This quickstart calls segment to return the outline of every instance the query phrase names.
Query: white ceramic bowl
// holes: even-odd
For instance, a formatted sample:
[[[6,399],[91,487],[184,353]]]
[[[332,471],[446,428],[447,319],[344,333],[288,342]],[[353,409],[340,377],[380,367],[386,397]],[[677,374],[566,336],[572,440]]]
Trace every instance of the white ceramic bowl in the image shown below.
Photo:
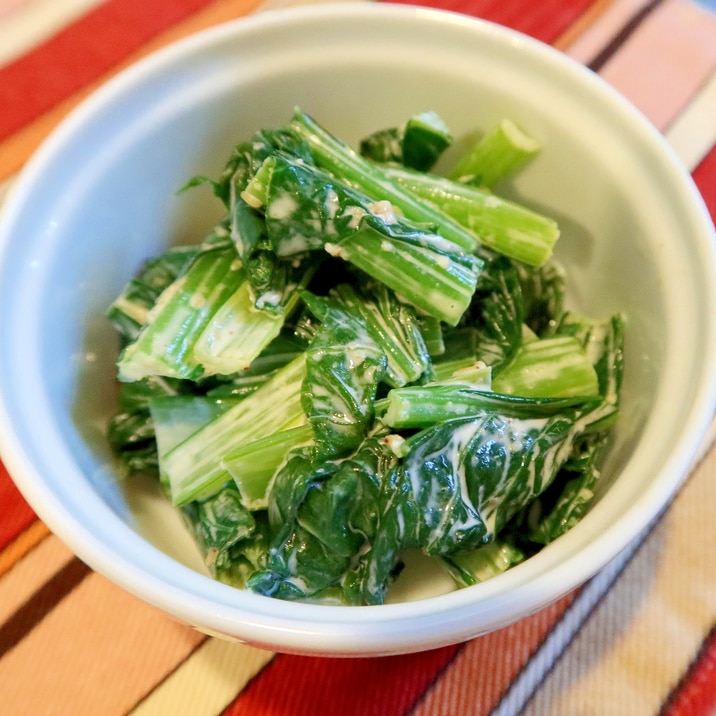
[[[432,648],[491,631],[539,609],[588,579],[626,547],[666,504],[684,476],[713,413],[716,375],[716,263],[713,228],[689,177],[657,132],[626,102],[591,73],[554,50],[506,29],[456,15],[396,6],[356,5],[315,7],[262,14],[209,30],[149,57],[105,85],[66,120],[30,162],[7,201],[0,242],[0,420],[2,457],[22,492],[48,526],[89,565],[135,595],[202,630],[278,650],[318,654],[385,654]],[[182,182],[198,172],[216,176],[234,144],[258,128],[278,126],[298,104],[349,142],[424,109],[438,110],[458,137],[507,117],[516,120],[545,145],[541,156],[514,182],[514,194],[557,217],[564,229],[556,256],[568,267],[571,305],[597,317],[624,310],[629,317],[622,417],[604,473],[601,499],[577,527],[527,562],[484,584],[453,592],[439,575],[413,567],[384,606],[354,608],[287,603],[236,590],[202,575],[197,554],[174,513],[141,481],[123,484],[116,475],[103,436],[104,423],[113,410],[116,339],[102,312],[143,260],[169,244],[196,239],[218,218],[218,206],[204,191],[175,196]]]

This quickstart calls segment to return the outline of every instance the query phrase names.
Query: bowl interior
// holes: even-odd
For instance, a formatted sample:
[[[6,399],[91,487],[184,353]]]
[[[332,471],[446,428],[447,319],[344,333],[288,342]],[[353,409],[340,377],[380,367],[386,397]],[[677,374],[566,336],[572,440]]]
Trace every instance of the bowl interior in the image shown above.
[[[389,650],[372,617],[362,649],[382,651],[428,646],[492,629],[566,592],[611,559],[664,503],[685,471],[713,403],[713,380],[708,378],[713,359],[714,262],[706,216],[688,180],[653,129],[595,77],[546,47],[497,27],[453,15],[396,8],[337,7],[273,13],[218,28],[153,57],[109,83],[66,122],[35,157],[10,200],[3,227],[0,273],[0,318],[4,339],[0,365],[4,458],[39,515],[87,561],[142,597],[205,629],[291,649],[291,638],[274,624],[272,633],[248,626],[241,610],[259,608],[267,619],[308,619],[302,643],[321,652],[336,649],[315,611],[305,605],[271,605],[193,576],[202,564],[175,514],[146,482],[121,483],[104,442],[104,425],[114,409],[117,341],[103,311],[143,261],[169,244],[199,240],[219,216],[219,206],[206,189],[176,192],[194,174],[218,175],[234,144],[259,128],[283,125],[298,104],[337,135],[353,143],[374,129],[394,125],[417,111],[436,110],[459,139],[447,159],[459,152],[473,135],[507,116],[543,142],[542,155],[501,191],[557,218],[563,229],[556,256],[568,269],[570,306],[600,318],[621,310],[629,317],[622,415],[606,465],[599,503],[574,531],[502,579],[433,601],[423,598],[450,590],[446,580],[416,564],[391,596],[392,601],[420,600],[399,613],[406,619],[436,609],[469,610],[470,626],[455,624],[432,637],[427,632],[402,635]],[[200,616],[211,600],[216,618]],[[166,582],[174,584],[174,597],[163,593]],[[530,594],[526,581],[543,580]],[[494,602],[508,588],[514,598]]]

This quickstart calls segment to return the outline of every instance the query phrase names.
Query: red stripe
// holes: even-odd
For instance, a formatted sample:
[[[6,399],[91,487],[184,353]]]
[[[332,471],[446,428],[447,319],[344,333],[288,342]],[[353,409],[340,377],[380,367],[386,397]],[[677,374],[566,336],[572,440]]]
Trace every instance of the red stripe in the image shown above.
[[[2,550],[33,522],[35,518],[35,514],[16,488],[3,465],[0,462],[0,507],[2,511],[0,521],[0,550]]]
[[[404,4],[416,5],[460,12],[503,25],[522,32],[547,43],[554,43],[596,0],[543,0],[539,2],[505,2],[505,0],[396,0]]]
[[[702,195],[709,210],[714,223],[716,223],[716,145],[711,150],[698,166],[693,173],[693,177]]]
[[[697,658],[661,712],[662,716],[712,716],[716,711],[716,628],[713,628],[705,641]]]
[[[224,712],[222,716],[251,716],[258,713],[268,716],[282,716],[289,712],[293,716],[312,716],[330,714],[345,716],[396,716],[407,713],[461,647],[451,646],[421,653],[380,658],[361,659],[357,658],[335,659],[278,655],[267,667],[237,698]]]
[[[69,96],[100,77],[159,33],[205,6],[214,0],[108,0],[31,51],[0,69],[0,142]]]

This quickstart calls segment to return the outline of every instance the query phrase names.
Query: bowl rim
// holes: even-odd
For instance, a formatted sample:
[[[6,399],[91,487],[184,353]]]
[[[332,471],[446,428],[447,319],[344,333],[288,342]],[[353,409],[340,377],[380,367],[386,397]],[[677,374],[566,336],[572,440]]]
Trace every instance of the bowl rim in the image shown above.
[[[628,518],[638,511],[653,521],[668,502],[687,471],[710,424],[716,405],[716,379],[710,380],[692,408],[681,439],[651,486],[612,526],[608,535],[570,550],[553,544],[525,563],[488,582],[473,587],[417,601],[358,608],[281,602],[242,591],[238,598],[235,589],[207,578],[197,582],[197,574],[148,543],[121,521],[106,525],[102,538],[75,521],[68,504],[43,489],[43,476],[37,471],[15,432],[4,397],[0,394],[0,454],[18,488],[46,525],[86,563],[131,593],[205,632],[240,639],[272,650],[341,655],[378,655],[421,650],[458,642],[512,622],[511,607],[521,602],[535,611],[584,582],[639,537],[644,525]],[[11,225],[44,167],[67,138],[71,138],[88,119],[146,75],[156,74],[182,56],[204,51],[228,38],[302,22],[362,21],[376,16],[416,24],[449,23],[496,42],[519,44],[526,51],[601,94],[620,115],[639,128],[645,139],[681,179],[681,188],[691,201],[691,214],[716,279],[716,252],[713,247],[714,231],[706,207],[676,155],[659,132],[626,99],[582,65],[540,41],[494,23],[450,11],[389,4],[338,3],[268,10],[217,25],[178,41],[143,58],[103,84],[65,118],[30,159],[5,198],[0,217],[0,267],[10,241]],[[716,333],[708,341],[708,353],[716,366]],[[490,603],[491,597],[505,588],[509,589],[498,607]],[[710,288],[710,303],[716,315],[716,290]],[[126,555],[133,549],[142,549],[140,558],[128,559]],[[112,552],[113,543],[126,545],[122,552]],[[360,610],[361,630],[356,630],[356,609]],[[555,579],[563,586],[558,595],[553,588]]]

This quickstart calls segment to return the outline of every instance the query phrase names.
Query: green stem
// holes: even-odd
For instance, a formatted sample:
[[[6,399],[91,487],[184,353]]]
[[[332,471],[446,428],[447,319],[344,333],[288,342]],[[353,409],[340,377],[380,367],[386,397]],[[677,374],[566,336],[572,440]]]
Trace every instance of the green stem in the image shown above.
[[[297,109],[289,126],[293,132],[308,143],[317,163],[325,169],[356,187],[376,201],[387,200],[401,211],[406,218],[416,222],[432,225],[441,236],[468,251],[474,250],[478,244],[474,235],[442,212],[421,200],[392,181],[381,168],[362,157],[346,144],[332,135],[301,110]]]
[[[541,145],[510,120],[504,119],[479,139],[458,162],[450,174],[450,178],[488,188],[493,186],[499,181],[512,175],[539,152]]]
[[[560,233],[557,223],[552,219],[519,204],[502,198],[484,189],[455,182],[445,178],[395,167],[385,167],[386,175],[406,189],[437,207],[477,237],[481,244],[496,252],[533,266],[541,266],[549,259]]]

